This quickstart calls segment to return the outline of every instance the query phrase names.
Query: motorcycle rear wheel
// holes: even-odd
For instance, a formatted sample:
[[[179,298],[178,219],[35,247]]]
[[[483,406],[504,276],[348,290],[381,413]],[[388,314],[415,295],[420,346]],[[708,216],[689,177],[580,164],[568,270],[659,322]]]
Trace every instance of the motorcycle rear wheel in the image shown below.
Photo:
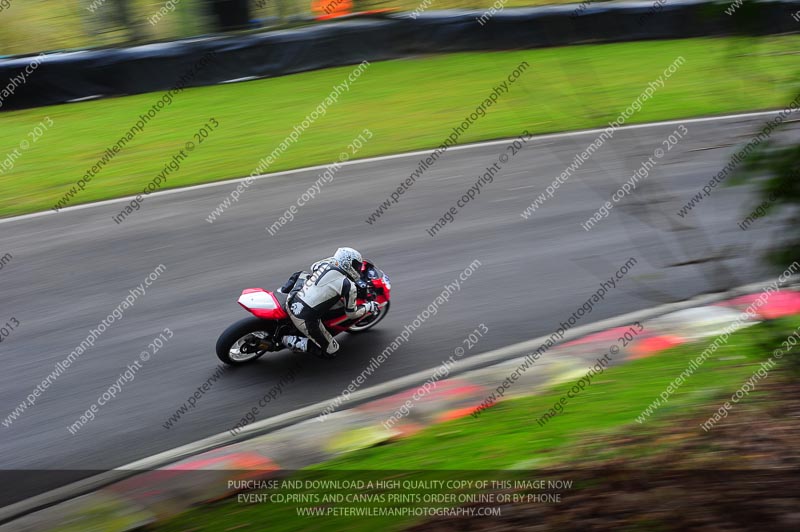
[[[219,337],[216,344],[216,354],[223,363],[230,365],[242,365],[252,362],[271,350],[270,346],[274,344],[274,338],[275,324],[255,317],[249,317],[236,322],[228,327]]]

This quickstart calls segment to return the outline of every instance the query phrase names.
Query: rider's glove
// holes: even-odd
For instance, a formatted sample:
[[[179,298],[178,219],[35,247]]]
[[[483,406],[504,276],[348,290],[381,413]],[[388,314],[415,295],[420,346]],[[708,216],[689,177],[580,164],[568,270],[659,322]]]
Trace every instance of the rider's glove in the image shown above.
[[[365,307],[367,311],[367,313],[371,313],[374,314],[378,312],[380,308],[378,303],[374,301],[370,301],[365,304]]]

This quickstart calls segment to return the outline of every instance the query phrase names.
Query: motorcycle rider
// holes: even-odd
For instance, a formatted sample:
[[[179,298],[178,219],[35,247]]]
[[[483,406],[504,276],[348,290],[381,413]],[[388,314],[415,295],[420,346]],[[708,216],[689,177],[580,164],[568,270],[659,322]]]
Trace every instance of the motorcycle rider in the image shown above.
[[[311,273],[304,276],[296,274],[286,285],[293,284],[286,303],[286,308],[292,322],[304,336],[287,335],[281,340],[285,346],[297,352],[310,352],[323,358],[335,358],[339,345],[323,324],[322,319],[326,312],[342,302],[348,319],[356,319],[379,310],[379,305],[372,300],[364,305],[356,305],[357,291],[356,281],[360,280],[360,273],[363,262],[362,255],[355,249],[348,247],[340,247],[333,256],[314,263],[311,267]]]

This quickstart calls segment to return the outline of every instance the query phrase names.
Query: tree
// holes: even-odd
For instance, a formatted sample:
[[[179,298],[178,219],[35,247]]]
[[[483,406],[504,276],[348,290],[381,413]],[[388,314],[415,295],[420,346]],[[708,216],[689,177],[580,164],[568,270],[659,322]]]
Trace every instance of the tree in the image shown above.
[[[731,184],[755,183],[758,189],[759,204],[749,212],[743,224],[749,224],[762,217],[788,214],[787,224],[777,227],[775,240],[767,255],[768,260],[782,267],[786,266],[800,260],[800,197],[800,144],[781,142],[776,133],[786,129],[787,123],[782,123],[775,131],[770,139],[760,145],[746,160],[731,180]],[[741,223],[739,228],[746,229],[749,225],[743,227]]]

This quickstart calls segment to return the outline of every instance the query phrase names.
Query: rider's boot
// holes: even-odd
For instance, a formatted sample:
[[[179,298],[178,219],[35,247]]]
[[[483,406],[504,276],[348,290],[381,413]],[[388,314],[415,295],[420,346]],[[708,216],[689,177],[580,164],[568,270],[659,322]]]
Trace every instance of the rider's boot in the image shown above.
[[[284,346],[295,352],[309,352],[309,338],[302,336],[291,335],[287,335],[282,337],[282,342]]]

